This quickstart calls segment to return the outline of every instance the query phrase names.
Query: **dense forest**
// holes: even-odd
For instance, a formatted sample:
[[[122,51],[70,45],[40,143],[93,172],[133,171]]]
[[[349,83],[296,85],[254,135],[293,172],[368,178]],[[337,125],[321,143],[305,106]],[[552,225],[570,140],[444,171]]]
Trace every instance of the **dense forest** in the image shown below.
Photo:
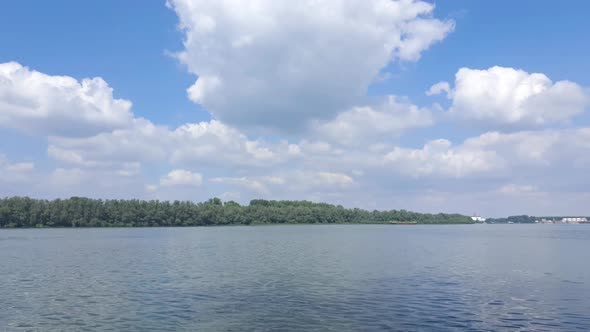
[[[256,199],[251,201],[249,205],[241,205],[233,201],[223,202],[218,198],[212,198],[205,202],[198,203],[183,201],[104,200],[76,197],[65,199],[47,200],[33,199],[25,197],[0,198],[0,228],[51,227],[141,227],[176,226],[237,225],[266,224],[307,224],[364,223],[371,224],[401,222],[414,222],[423,224],[473,223],[470,217],[457,214],[425,214],[402,210],[380,211],[369,211],[355,208],[351,209],[324,203],[315,203],[307,201],[277,201]]]

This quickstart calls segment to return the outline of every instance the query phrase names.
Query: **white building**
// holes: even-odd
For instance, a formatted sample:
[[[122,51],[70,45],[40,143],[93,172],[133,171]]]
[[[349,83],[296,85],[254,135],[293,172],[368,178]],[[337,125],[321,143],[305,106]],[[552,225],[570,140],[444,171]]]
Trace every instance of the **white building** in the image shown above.
[[[588,222],[587,218],[583,217],[565,217],[567,218],[562,218],[561,221],[563,223],[578,223],[582,222],[583,223]]]
[[[476,222],[485,222],[486,218],[484,218],[480,216],[472,216],[471,219]]]

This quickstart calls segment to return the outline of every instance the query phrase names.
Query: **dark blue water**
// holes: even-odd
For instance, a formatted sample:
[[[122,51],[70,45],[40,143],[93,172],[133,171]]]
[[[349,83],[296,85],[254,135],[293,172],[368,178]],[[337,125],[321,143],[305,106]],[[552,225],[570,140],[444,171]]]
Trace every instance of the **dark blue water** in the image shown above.
[[[310,226],[282,226],[181,228],[0,230],[0,331],[65,331],[99,330],[126,331],[163,330],[212,331],[493,331],[590,331],[590,225],[478,225],[460,226],[316,225]]]

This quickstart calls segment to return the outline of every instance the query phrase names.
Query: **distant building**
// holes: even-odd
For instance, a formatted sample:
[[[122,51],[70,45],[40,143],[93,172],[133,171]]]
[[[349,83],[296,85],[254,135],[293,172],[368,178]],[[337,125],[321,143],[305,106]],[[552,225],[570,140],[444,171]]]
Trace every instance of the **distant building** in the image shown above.
[[[562,218],[561,221],[563,223],[586,223],[588,222],[587,218],[583,217],[565,217],[567,218]]]
[[[471,217],[472,220],[476,222],[485,222],[486,220],[487,219],[480,216],[476,215],[475,215]]]

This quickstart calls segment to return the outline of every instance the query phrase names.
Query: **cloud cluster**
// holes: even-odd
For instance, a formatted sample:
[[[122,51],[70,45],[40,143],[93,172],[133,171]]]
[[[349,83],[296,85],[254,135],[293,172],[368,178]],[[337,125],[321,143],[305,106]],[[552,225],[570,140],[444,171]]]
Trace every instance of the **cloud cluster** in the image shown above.
[[[134,115],[129,101],[114,98],[112,88],[100,78],[78,80],[72,77],[47,75],[13,62],[0,64],[0,127],[16,129],[17,135],[33,135],[47,140],[47,155],[52,163],[12,162],[0,154],[0,195],[28,194],[25,190],[47,197],[78,195],[100,197],[128,197],[201,200],[214,196],[243,201],[253,198],[308,199],[369,208],[404,208],[425,211],[471,212],[464,209],[476,205],[479,213],[509,214],[522,206],[564,212],[570,207],[558,200],[570,199],[581,212],[590,186],[590,129],[572,122],[590,105],[588,90],[571,81],[552,81],[544,74],[503,67],[483,69],[459,68],[452,83],[438,82],[425,93],[429,96],[446,93],[450,106],[445,113],[439,105],[420,106],[399,95],[367,96],[367,90],[391,61],[417,61],[425,50],[454,30],[454,22],[435,19],[433,4],[417,0],[243,1],[168,0],[168,4],[178,15],[185,48],[176,56],[198,80],[188,90],[188,96],[212,114],[211,120],[168,127]],[[469,138],[448,137],[447,127],[438,123],[441,118],[454,124],[475,124],[481,131]],[[424,142],[403,136],[411,131],[428,128]]]
[[[355,182],[352,176],[344,173],[321,171],[304,171],[293,169],[284,169],[276,172],[274,175],[266,175],[235,177],[215,177],[210,179],[210,182],[224,184],[234,188],[245,189],[251,193],[259,197],[266,197],[270,195],[285,195],[286,192],[291,191],[299,194],[325,190],[341,190],[352,186]]]
[[[365,144],[369,142],[389,141],[412,129],[430,126],[434,124],[434,117],[431,110],[419,107],[395,96],[389,95],[384,102],[375,106],[361,106],[354,107],[350,110],[340,113],[333,119],[326,121],[318,121],[314,123],[313,129],[317,137],[332,142],[343,145],[350,145]]]
[[[590,104],[590,94],[576,83],[568,81],[553,82],[545,75],[541,73],[528,73],[522,70],[496,66],[483,70],[464,68],[459,69],[455,76],[454,86],[451,91],[448,82],[440,82],[432,86],[426,94],[431,95],[446,92],[452,102],[449,112],[452,117],[460,120],[478,124],[485,127],[518,129],[523,128],[543,127],[548,125],[568,123],[577,115],[581,114]]]
[[[453,147],[451,142],[445,139],[438,139],[425,144],[423,148],[419,149],[412,149],[396,147],[384,156],[385,163],[390,166],[397,172],[413,177],[433,176],[457,178],[461,178],[473,175],[479,175],[497,170],[505,167],[503,160],[496,153],[493,149],[489,150],[473,148],[468,145],[466,146]]]
[[[285,143],[271,146],[256,140],[251,140],[235,129],[215,120],[207,122],[193,123],[186,124],[172,130],[165,126],[156,125],[146,119],[135,119],[130,127],[102,133],[89,137],[53,137],[49,139],[48,153],[50,157],[70,165],[94,166],[127,163],[135,161],[147,162],[162,161],[179,165],[198,165],[198,167],[269,167],[289,156],[289,145]],[[278,155],[278,148],[287,150],[284,155]]]
[[[113,98],[112,90],[102,78],[84,79],[80,81],[68,76],[52,76],[29,69],[15,62],[0,63],[0,126],[12,128],[31,134],[55,136],[86,136],[113,129],[127,127],[134,116],[130,111],[131,103],[126,100]]]
[[[476,174],[480,177],[484,174],[507,178],[519,176],[533,179],[541,174],[556,174],[558,181],[563,181],[563,172],[567,172],[571,175],[583,173],[590,164],[590,145],[587,140],[590,139],[590,128],[531,131],[524,131],[513,133],[487,132],[481,135],[467,139],[455,147],[449,140],[440,139],[429,142],[420,149],[395,148],[384,157],[387,164],[394,165],[396,170],[413,177],[436,176],[463,178]],[[543,182],[550,183],[556,179],[547,178]]]
[[[180,27],[184,34],[184,50],[177,56],[198,79],[188,90],[189,97],[206,108],[216,118],[239,128],[252,127],[287,131],[301,128],[314,119],[328,119],[340,112],[357,104],[381,69],[393,60],[415,61],[434,43],[443,40],[454,27],[454,21],[442,21],[433,17],[434,6],[427,2],[411,0],[394,1],[386,0],[371,0],[361,1],[339,0],[322,1],[306,0],[291,2],[268,0],[251,2],[243,1],[169,0],[168,5],[174,9],[180,20]]]

